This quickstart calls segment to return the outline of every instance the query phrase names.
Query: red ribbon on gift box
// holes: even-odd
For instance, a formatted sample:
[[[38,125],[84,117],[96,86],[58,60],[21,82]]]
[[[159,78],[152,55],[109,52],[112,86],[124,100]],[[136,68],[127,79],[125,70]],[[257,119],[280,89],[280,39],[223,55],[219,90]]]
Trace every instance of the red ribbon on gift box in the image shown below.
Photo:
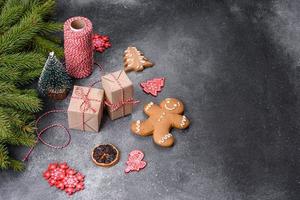
[[[122,100],[120,102],[113,104],[107,100],[105,100],[105,104],[111,109],[111,112],[113,112],[117,110],[122,107],[123,107],[122,112],[123,110],[123,115],[125,115],[125,106],[123,106],[127,104],[131,104],[133,105],[139,103],[139,101],[137,100],[132,99],[134,98],[130,98],[126,100],[124,100],[124,88],[123,88],[121,83],[119,82],[119,78],[121,75],[123,71],[122,70],[118,76],[117,78],[114,74],[110,74],[117,83],[121,89],[122,93]]]
[[[75,90],[75,94],[78,96],[73,96],[70,98],[78,99],[83,101],[81,105],[80,104],[80,108],[82,115],[82,128],[84,132],[85,130],[85,126],[87,126],[92,129],[89,125],[85,123],[85,112],[89,110],[92,110],[93,113],[96,113],[96,109],[91,106],[91,101],[94,101],[101,102],[100,100],[96,99],[92,99],[88,97],[90,92],[92,88],[91,85],[85,95],[83,88],[77,87]]]
[[[113,112],[117,110],[121,107],[127,104],[136,104],[140,102],[137,100],[133,100],[135,99],[131,98],[129,99],[128,99],[124,101],[123,100],[116,104],[113,104],[106,100],[105,102],[105,106],[106,104],[109,108],[110,106],[111,111]],[[124,113],[124,108],[123,110],[123,115]]]

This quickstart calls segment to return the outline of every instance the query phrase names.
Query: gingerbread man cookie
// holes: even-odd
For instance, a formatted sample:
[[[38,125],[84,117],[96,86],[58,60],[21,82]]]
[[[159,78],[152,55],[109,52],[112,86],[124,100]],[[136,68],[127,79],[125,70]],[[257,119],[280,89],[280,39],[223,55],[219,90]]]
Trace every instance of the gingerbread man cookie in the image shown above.
[[[136,134],[142,136],[146,136],[153,135],[153,139],[155,143],[163,147],[171,147],[174,143],[174,138],[170,131],[173,128],[184,129],[188,127],[190,123],[186,116],[182,115],[184,111],[184,106],[182,102],[174,98],[167,98],[161,102],[159,106],[151,102],[144,106],[144,112],[150,117],[144,121],[139,120],[132,122],[131,127],[131,131]]]
[[[134,71],[138,72],[139,71],[143,71],[144,68],[148,67],[152,67],[154,64],[147,59],[136,47],[129,47],[125,50],[124,55],[124,64],[125,72]]]

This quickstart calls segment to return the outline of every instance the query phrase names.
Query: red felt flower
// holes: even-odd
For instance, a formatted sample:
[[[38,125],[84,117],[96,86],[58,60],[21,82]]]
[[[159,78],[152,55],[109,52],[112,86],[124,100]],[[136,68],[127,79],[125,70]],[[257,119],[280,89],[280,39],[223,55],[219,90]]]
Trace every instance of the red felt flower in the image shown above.
[[[92,36],[94,50],[99,52],[102,53],[107,49],[111,47],[111,42],[110,44],[109,37],[107,36],[98,34],[94,34],[93,37]]]
[[[49,164],[48,169],[43,173],[43,177],[47,180],[50,186],[54,186],[60,190],[64,190],[67,194],[71,195],[77,191],[83,190],[84,188],[84,175],[71,168],[65,163],[59,163],[61,164],[56,163],[53,163]]]
[[[163,88],[165,82],[165,78],[161,77],[163,78],[156,78],[149,80],[146,81],[141,83],[140,84],[142,88],[145,93],[150,94],[156,97],[158,94],[162,89],[162,86]]]

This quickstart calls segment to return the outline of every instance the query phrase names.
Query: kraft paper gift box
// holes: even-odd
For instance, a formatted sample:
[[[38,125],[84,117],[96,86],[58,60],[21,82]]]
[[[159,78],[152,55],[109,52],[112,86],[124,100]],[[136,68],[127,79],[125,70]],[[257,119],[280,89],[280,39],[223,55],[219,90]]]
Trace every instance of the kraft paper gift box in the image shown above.
[[[102,81],[102,85],[105,91],[105,103],[107,106],[108,113],[111,119],[113,120],[124,116],[132,113],[133,108],[133,104],[136,102],[133,99],[133,85],[124,71],[125,70],[121,70],[106,75],[101,77]]]
[[[86,131],[95,132],[99,132],[99,129],[103,112],[104,91],[101,89],[86,87],[78,86],[74,86],[74,88],[68,109],[68,121],[70,129],[76,129]]]

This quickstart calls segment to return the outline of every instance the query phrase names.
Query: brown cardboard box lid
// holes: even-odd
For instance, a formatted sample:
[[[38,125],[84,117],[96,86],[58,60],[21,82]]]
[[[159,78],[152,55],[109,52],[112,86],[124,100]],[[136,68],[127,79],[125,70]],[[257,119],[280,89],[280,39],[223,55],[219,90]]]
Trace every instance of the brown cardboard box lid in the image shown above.
[[[120,84],[119,86],[118,81],[124,89],[125,88],[132,86],[132,83],[126,74],[124,70],[120,70],[106,75],[104,76],[102,76],[102,83],[105,82],[109,83],[110,84],[105,84],[105,88],[106,92],[107,90],[111,92],[112,93],[116,91],[120,90]],[[116,80],[117,78],[118,82]]]
[[[99,112],[104,98],[104,91],[101,89],[86,87],[78,86],[74,86],[74,87],[71,99],[69,104],[68,111],[78,112],[82,112],[80,107],[82,106],[84,100],[82,98],[84,97],[81,95],[86,95],[90,89],[88,96],[88,98],[90,103],[90,107],[93,109],[89,109],[85,110],[85,113],[95,114]],[[93,111],[94,109],[96,112],[96,113]]]

